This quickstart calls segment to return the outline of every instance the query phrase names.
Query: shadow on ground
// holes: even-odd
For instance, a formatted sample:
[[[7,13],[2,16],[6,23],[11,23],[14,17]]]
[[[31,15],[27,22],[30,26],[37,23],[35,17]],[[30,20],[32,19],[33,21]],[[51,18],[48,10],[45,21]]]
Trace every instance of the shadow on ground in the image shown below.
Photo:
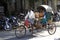
[[[7,40],[27,40],[35,37],[37,36],[28,35],[22,38],[19,38],[15,37],[8,39],[4,39]]]
[[[37,38],[38,36],[37,35],[41,36],[40,37],[40,38],[45,37],[50,35],[42,35],[36,34],[34,35],[27,35],[22,38],[13,37],[8,39],[4,39],[7,40],[28,40],[33,38]]]
[[[48,30],[43,30],[43,31],[34,33],[35,35],[27,35],[22,38],[20,38],[20,39],[15,36],[15,31],[4,31],[0,32],[0,38],[3,38],[5,40],[28,40],[33,38],[37,38],[38,36],[37,35],[39,35],[40,38],[45,37],[50,35],[43,35],[45,34],[41,35],[40,33],[41,33],[45,33],[43,32]],[[38,33],[40,34],[36,34]]]
[[[57,38],[53,39],[56,40],[60,40],[60,38],[55,39]]]

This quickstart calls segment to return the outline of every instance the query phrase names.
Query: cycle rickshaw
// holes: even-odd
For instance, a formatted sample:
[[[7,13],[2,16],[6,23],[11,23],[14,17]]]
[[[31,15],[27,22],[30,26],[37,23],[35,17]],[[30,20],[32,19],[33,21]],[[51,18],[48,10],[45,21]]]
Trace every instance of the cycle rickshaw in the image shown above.
[[[37,7],[37,9],[39,12],[42,7],[46,13],[45,14],[47,15],[47,19],[48,21],[45,25],[45,29],[47,29],[48,33],[51,35],[55,33],[56,31],[56,26],[53,21],[53,13],[54,15],[52,8],[50,6],[46,5],[39,5],[41,6]],[[28,28],[23,22],[23,25],[19,25],[21,26],[19,27],[15,30],[15,33],[16,37],[20,38],[25,36],[26,35],[26,31],[27,27],[29,30],[29,28],[33,30],[30,31],[32,35],[34,30],[35,30],[34,27],[32,27],[32,25],[29,23],[28,27],[29,26]],[[42,29],[43,30],[42,26],[44,25],[40,23],[42,22],[39,21],[39,19],[38,17],[36,21],[34,18],[35,22],[33,26],[34,26],[38,26],[39,24],[39,27],[38,28]],[[35,27],[36,29],[37,27]],[[44,21],[43,20],[43,22],[44,22]]]

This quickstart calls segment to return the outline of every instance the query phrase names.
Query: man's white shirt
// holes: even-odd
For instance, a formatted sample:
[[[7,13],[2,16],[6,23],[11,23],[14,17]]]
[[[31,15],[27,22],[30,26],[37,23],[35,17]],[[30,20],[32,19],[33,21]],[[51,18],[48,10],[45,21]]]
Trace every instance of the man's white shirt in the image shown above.
[[[33,11],[31,9],[30,13],[29,10],[26,16],[25,17],[25,21],[29,16],[29,19],[34,19],[35,17],[35,15]]]

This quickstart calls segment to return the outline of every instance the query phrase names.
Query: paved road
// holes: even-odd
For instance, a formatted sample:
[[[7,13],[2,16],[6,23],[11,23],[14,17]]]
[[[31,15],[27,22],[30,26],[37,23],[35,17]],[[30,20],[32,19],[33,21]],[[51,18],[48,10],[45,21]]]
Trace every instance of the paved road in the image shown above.
[[[57,27],[57,30],[55,34],[53,35],[49,35],[47,31],[46,30],[42,32],[36,33],[32,36],[30,35],[28,35],[23,38],[19,39],[15,37],[14,29],[13,31],[0,31],[0,40],[58,40],[59,39],[60,40],[60,27]],[[58,22],[58,24],[59,24],[59,23]]]

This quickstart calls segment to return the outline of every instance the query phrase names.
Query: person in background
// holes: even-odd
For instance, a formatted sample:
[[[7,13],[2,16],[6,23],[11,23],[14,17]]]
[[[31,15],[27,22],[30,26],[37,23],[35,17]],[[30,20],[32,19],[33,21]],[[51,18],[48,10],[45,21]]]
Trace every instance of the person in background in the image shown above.
[[[40,22],[42,25],[45,30],[46,22],[46,17],[44,9],[40,9],[39,14],[39,18]]]
[[[39,18],[41,21],[41,23],[45,24],[46,22],[46,17],[45,12],[42,8],[39,13]]]
[[[38,28],[39,30],[42,26],[41,27],[39,17],[39,13],[36,9],[35,13],[35,17],[34,26],[34,28],[35,26],[38,32]]]

